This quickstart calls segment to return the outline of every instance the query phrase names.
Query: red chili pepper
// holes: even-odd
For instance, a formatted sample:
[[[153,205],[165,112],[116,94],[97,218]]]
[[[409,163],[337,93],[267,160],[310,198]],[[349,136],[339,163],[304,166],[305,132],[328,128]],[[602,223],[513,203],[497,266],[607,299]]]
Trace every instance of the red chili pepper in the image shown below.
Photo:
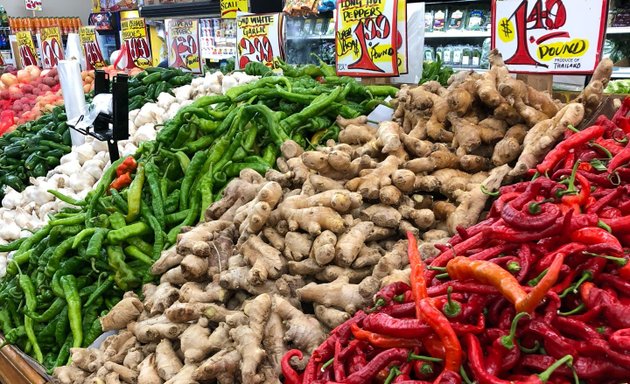
[[[614,156],[616,155],[624,149],[624,146],[620,144],[616,141],[613,139],[605,139],[601,138],[596,140],[595,139],[594,143],[602,147],[609,152],[610,152],[610,154]]]
[[[425,277],[425,267],[418,249],[416,238],[411,232],[407,232],[408,244],[408,257],[411,268],[410,279],[412,292],[416,306],[416,318],[420,318],[421,314],[420,305],[419,306],[420,301],[428,297],[427,284]]]
[[[556,251],[556,255],[554,260],[549,267],[545,275],[536,286],[534,286],[524,299],[514,305],[518,313],[521,312],[532,313],[534,309],[538,306],[545,296],[555,284],[557,280],[566,255],[564,253]]]
[[[480,252],[474,254],[468,257],[473,260],[487,260],[495,257],[500,254],[511,250],[516,247],[516,244],[502,243],[495,246],[487,248]]]
[[[561,213],[559,208],[555,205],[551,204],[542,204],[533,200],[528,206],[523,207],[523,210],[518,209],[511,204],[510,203],[506,204],[501,212],[501,217],[506,223],[515,228],[530,231],[543,229],[555,223],[556,220]]]
[[[460,375],[456,372],[448,370],[445,370],[434,380],[433,384],[461,384],[462,380]]]
[[[607,169],[608,173],[612,173],[618,168],[630,161],[630,147],[627,146],[620,152],[611,159],[608,165]]]
[[[597,125],[591,126],[578,133],[574,134],[560,143],[545,156],[544,160],[536,166],[537,170],[540,174],[544,174],[549,171],[561,160],[568,154],[570,150],[586,143],[591,140],[601,137],[605,131],[605,127]]]
[[[119,191],[124,188],[130,185],[132,181],[131,174],[129,173],[124,173],[116,178],[110,185],[110,189],[115,189]]]
[[[421,320],[415,319],[401,319],[395,318],[382,312],[369,314],[363,321],[363,326],[365,330],[387,336],[401,338],[420,338],[425,336],[432,332],[432,329],[426,323]]]
[[[630,117],[628,117],[630,110],[630,100],[626,97],[623,102],[621,106],[617,111],[613,117],[612,122],[620,128],[627,134],[630,133]]]
[[[602,221],[610,227],[614,233],[623,234],[630,233],[630,215],[610,219],[606,218],[602,218]]]
[[[451,323],[453,329],[457,335],[461,335],[469,333],[475,334],[479,334],[485,332],[485,317],[483,313],[479,313],[477,317],[478,319],[476,324],[471,324]]]
[[[281,369],[285,380],[283,381],[287,384],[302,384],[302,378],[299,373],[294,370],[290,363],[291,358],[296,357],[302,361],[303,356],[302,351],[295,349],[293,349],[284,354],[281,361]]]
[[[620,366],[607,361],[605,357],[595,358],[578,357],[573,361],[572,366],[580,379],[587,380],[601,380],[602,378],[627,380],[628,375],[630,375],[630,370],[626,367]],[[555,360],[553,357],[544,355],[525,355],[521,361],[521,365],[525,368],[535,370],[543,370],[548,368]],[[573,376],[569,367],[560,367],[555,371],[559,374],[568,377]]]
[[[403,348],[391,348],[378,354],[365,366],[363,368],[347,377],[343,384],[360,384],[369,383],[376,375],[381,370],[391,364],[398,364],[406,361],[409,351]]]
[[[385,349],[398,347],[409,348],[413,348],[418,346],[421,344],[420,340],[409,339],[400,337],[394,337],[380,334],[362,329],[361,330],[356,323],[351,326],[352,333],[356,339],[368,342],[374,346]]]
[[[603,336],[595,330],[595,329],[584,322],[570,317],[562,316],[558,316],[554,318],[553,324],[557,329],[561,329],[562,331],[575,337],[585,339],[583,340],[595,339],[599,339]]]
[[[120,176],[126,173],[131,173],[136,170],[137,166],[137,162],[133,156],[129,156],[117,167],[116,172],[117,176]]]
[[[444,370],[449,370],[454,372],[458,372],[461,365],[462,357],[462,349],[456,334],[447,318],[438,309],[434,307],[430,299],[423,299],[419,303],[423,320],[434,330],[441,340],[445,350]]]
[[[501,240],[509,242],[523,243],[528,242],[533,242],[556,235],[562,232],[564,225],[565,227],[564,220],[561,218],[556,220],[556,222],[545,229],[536,231],[525,231],[517,230],[509,226],[505,225],[505,222],[499,221],[492,226],[489,235],[496,240]]]
[[[571,234],[571,241],[581,243],[588,246],[591,251],[597,253],[599,252],[604,253],[611,252],[615,254],[623,254],[623,248],[618,240],[615,236],[603,229],[598,227],[588,227],[579,229]]]
[[[396,296],[403,294],[411,289],[411,288],[407,283],[403,282],[395,282],[390,284],[389,284],[381,289],[380,291],[376,293],[375,297],[375,301],[378,301],[378,299],[382,299],[386,304],[390,304],[393,298]]]
[[[577,349],[571,340],[564,337],[544,321],[536,319],[530,322],[527,329],[538,335],[542,338],[545,351],[551,356],[558,358],[568,354],[575,358],[579,355]]]
[[[609,342],[612,347],[623,352],[630,352],[630,327],[625,329],[621,329],[614,332],[609,338]]]
[[[625,189],[625,188],[621,187],[617,187],[616,189],[609,193],[608,193],[603,197],[598,199],[596,203],[588,206],[586,212],[589,213],[597,213],[603,208],[610,204],[621,196]]]
[[[630,262],[628,262],[625,266],[621,267],[618,271],[619,276],[625,280],[629,282],[630,282]]]

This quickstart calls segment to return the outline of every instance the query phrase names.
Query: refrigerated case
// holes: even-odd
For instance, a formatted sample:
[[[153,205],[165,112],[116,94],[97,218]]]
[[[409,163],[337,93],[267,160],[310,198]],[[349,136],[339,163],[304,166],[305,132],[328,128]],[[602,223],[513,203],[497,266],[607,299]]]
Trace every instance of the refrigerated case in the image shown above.
[[[332,13],[328,13],[317,17],[285,17],[286,22],[285,51],[287,62],[293,64],[306,64],[311,63],[316,64],[318,59],[311,54],[316,55],[329,64],[334,64],[335,60],[335,21]]]
[[[103,54],[104,58],[108,59],[114,51],[120,49],[120,12],[99,12],[90,14],[88,21],[88,25],[94,25],[97,32],[97,38]]]

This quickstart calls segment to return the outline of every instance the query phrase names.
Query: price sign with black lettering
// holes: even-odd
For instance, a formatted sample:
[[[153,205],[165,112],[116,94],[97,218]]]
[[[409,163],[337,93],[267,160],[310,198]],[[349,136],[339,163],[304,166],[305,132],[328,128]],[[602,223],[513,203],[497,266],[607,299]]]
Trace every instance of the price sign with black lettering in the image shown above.
[[[40,47],[42,66],[45,69],[50,69],[56,67],[59,61],[64,59],[64,52],[61,34],[59,27],[48,27],[46,28],[42,28],[40,32],[40,38],[41,42]]]
[[[16,38],[18,46],[18,52],[20,61],[23,67],[31,65],[38,65],[38,60],[36,51],[32,36],[30,31],[20,31],[16,33]]]
[[[243,69],[248,62],[260,62],[270,67],[272,66],[274,57],[282,57],[282,52],[281,50],[282,44],[281,38],[282,14],[260,14],[248,16],[241,16],[237,17],[237,34],[238,54],[236,63],[239,69]]]
[[[129,51],[134,64],[136,66],[140,68],[147,68],[152,66],[152,56],[144,18],[134,18],[121,21],[122,37],[123,41]]]
[[[398,48],[403,39],[398,32],[398,0],[342,0],[337,2],[336,41],[337,74],[344,75],[367,77],[372,76],[395,76],[399,75]]]
[[[166,23],[168,54],[168,63],[169,67],[178,68],[195,73],[201,73],[201,67],[199,47],[198,19],[166,19]]]
[[[593,71],[601,59],[601,51],[604,38],[607,13],[606,0],[494,0],[492,4],[492,47],[498,49],[511,72],[520,73],[569,74],[587,74]]]
[[[81,26],[79,32],[80,42],[82,46],[86,61],[87,70],[100,69],[105,66],[105,62],[103,58],[102,52],[98,43],[95,30],[95,26]]]

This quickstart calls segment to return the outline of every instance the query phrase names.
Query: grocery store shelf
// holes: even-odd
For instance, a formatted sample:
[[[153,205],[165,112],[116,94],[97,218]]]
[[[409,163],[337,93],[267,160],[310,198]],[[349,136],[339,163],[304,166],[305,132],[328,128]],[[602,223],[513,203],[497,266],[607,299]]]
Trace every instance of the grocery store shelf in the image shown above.
[[[630,78],[630,67],[613,67],[613,72],[611,77],[615,79],[619,79]]]
[[[336,36],[332,35],[321,35],[319,36],[288,36],[287,35],[286,40],[334,40]]]
[[[607,34],[630,34],[630,27],[608,27],[607,30]]]
[[[488,69],[484,68],[472,67],[452,66],[450,67],[455,71],[473,71],[481,73],[484,73],[488,71]]]
[[[490,37],[490,31],[469,31],[451,30],[446,32],[425,32],[425,38],[483,38]]]
[[[205,2],[181,3],[166,4],[156,5],[152,5],[140,7],[140,13],[141,17],[162,19],[194,16],[198,17],[205,16],[220,16],[220,5],[219,1],[203,1]]]

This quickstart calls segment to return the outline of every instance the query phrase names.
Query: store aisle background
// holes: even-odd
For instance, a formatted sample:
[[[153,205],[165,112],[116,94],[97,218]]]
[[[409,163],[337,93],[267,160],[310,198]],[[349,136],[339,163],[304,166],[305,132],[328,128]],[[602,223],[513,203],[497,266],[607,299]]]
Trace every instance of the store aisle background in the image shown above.
[[[42,6],[43,10],[40,12],[35,12],[35,17],[80,17],[83,23],[85,23],[91,11],[92,2],[87,0],[42,0]],[[23,0],[0,0],[0,4],[4,7],[10,17],[32,17],[34,12],[25,10],[25,4]]]

